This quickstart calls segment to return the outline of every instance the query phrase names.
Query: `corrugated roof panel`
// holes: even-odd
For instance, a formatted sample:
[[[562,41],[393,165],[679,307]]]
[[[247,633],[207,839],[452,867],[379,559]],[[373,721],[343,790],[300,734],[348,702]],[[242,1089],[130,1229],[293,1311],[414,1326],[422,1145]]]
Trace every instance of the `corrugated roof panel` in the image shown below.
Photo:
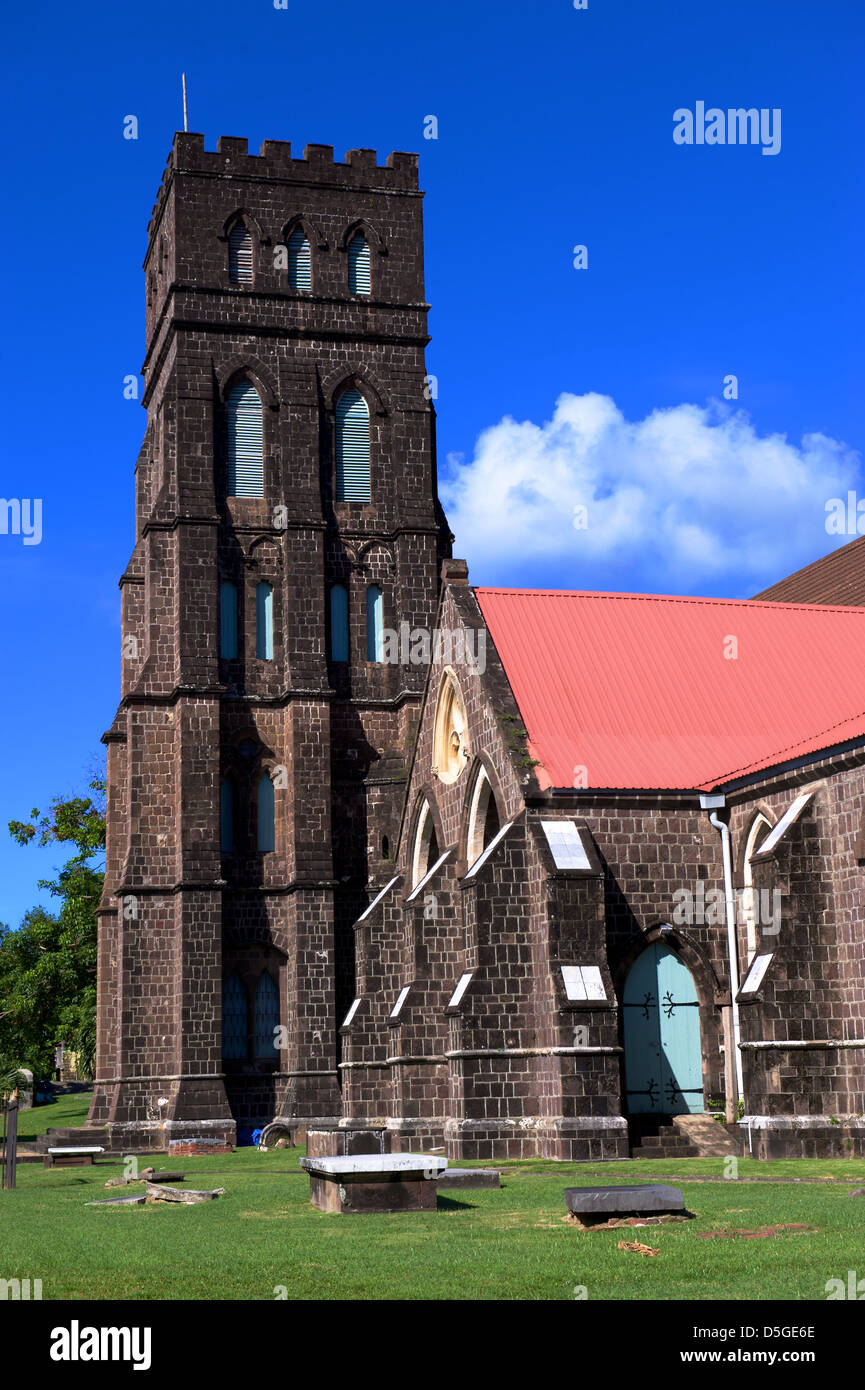
[[[865,608],[843,608],[684,597],[477,588],[475,592],[520,709],[542,785],[634,789],[701,789],[865,734]]]

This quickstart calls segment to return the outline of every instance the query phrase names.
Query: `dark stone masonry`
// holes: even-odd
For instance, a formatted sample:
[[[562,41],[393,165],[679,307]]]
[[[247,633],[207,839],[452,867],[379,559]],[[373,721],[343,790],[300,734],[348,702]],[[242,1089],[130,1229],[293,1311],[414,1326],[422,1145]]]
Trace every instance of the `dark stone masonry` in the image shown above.
[[[384,1153],[441,1151],[449,1158],[627,1158],[643,1117],[721,1107],[732,1084],[732,1008],[737,1005],[745,1119],[735,1129],[742,1151],[767,1156],[865,1153],[865,738],[730,782],[721,813],[731,832],[734,882],[780,904],[780,932],[738,923],[739,996],[732,998],[725,922],[675,922],[675,893],[686,886],[724,893],[721,839],[697,793],[543,787],[507,675],[462,562],[450,559],[451,536],[436,493],[435,419],[424,359],[428,337],[417,155],[356,150],[337,163],[329,146],[308,146],[300,159],[279,141],[250,156],[245,140],[222,137],[212,153],[198,134],[177,134],[152,214],[145,262],[147,427],[136,470],[136,543],[122,582],[121,702],[107,741],[109,798],[106,888],[100,911],[97,1079],[89,1123],[107,1124],[112,1148],[217,1152],[277,1117],[312,1128],[376,1131]],[[670,961],[695,994],[677,1006],[691,1029],[672,1038],[666,1101],[649,1074],[640,1110],[627,1098],[643,1086],[642,1056],[626,1030],[627,980],[648,949]],[[231,495],[230,394],[246,383],[261,401],[262,496]],[[369,502],[339,499],[338,401],[346,390],[362,397],[369,419]],[[379,592],[385,630],[437,629],[466,637],[427,663],[377,660],[370,593]],[[292,288],[280,253],[299,229],[308,244],[310,288]],[[563,868],[542,821],[574,825],[581,853]],[[349,288],[357,236],[367,244],[369,293]],[[809,800],[768,854],[758,846],[803,792]],[[346,595],[348,660],[338,652],[334,590]],[[772,957],[755,989],[741,991],[749,965],[763,953]],[[238,237],[252,260],[246,277],[230,273]],[[261,845],[269,788],[273,784],[273,844]],[[691,1091],[675,1075],[697,1068]],[[323,1139],[319,1152],[353,1152]],[[226,618],[225,585],[237,612]],[[224,634],[236,622],[236,652]],[[485,662],[471,660],[485,637]]]

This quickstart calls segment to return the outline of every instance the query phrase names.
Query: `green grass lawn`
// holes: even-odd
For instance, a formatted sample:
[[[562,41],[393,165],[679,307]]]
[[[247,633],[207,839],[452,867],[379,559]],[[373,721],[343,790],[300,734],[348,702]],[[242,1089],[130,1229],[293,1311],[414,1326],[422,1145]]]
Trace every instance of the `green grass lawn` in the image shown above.
[[[4,1277],[41,1278],[44,1299],[273,1299],[281,1286],[291,1299],[573,1299],[575,1286],[585,1285],[589,1299],[826,1299],[825,1282],[854,1270],[865,1278],[865,1198],[850,1197],[850,1183],[790,1184],[789,1178],[853,1178],[865,1185],[865,1161],[739,1162],[739,1177],[777,1178],[774,1182],[688,1182],[698,1176],[723,1176],[723,1160],[704,1159],[581,1166],[540,1162],[502,1164],[502,1189],[456,1192],[440,1197],[436,1213],[343,1216],[323,1214],[310,1207],[308,1177],[297,1169],[302,1150],[241,1150],[231,1155],[183,1159],[188,1186],[224,1186],[228,1195],[205,1205],[90,1209],[84,1203],[120,1193],[104,1188],[105,1179],[122,1175],[122,1163],[104,1162],[92,1168],[45,1169],[40,1165],[20,1165],[16,1191],[0,1193],[0,1244]],[[669,1226],[583,1232],[566,1218],[562,1189],[568,1185],[652,1180],[655,1175],[676,1175],[695,1220]],[[816,1230],[767,1238],[700,1238],[706,1232],[802,1222]],[[617,1249],[619,1240],[637,1240],[660,1250],[656,1258]],[[54,1124],[59,1105],[28,1113],[39,1120],[31,1134]]]
[[[19,1112],[18,1121],[18,1140],[27,1140],[46,1132],[48,1128],[60,1128],[81,1126],[86,1123],[91,1097],[91,1092],[77,1092],[66,1094],[60,1094],[54,1102]]]

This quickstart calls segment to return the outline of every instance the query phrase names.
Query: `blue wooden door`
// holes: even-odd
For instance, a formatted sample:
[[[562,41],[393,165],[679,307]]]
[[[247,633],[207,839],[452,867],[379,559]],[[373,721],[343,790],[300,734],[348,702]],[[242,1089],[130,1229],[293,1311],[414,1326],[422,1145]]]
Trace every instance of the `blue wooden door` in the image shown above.
[[[681,960],[664,944],[656,942],[637,958],[627,978],[623,1002],[625,1063],[628,1113],[653,1113],[661,1115],[703,1112],[702,1062],[698,1000],[693,977]]]

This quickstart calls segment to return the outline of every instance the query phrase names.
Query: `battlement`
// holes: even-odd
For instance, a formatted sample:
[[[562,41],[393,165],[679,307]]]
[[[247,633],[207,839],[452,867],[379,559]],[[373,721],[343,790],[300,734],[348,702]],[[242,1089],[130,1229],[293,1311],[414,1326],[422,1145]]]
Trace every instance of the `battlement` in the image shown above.
[[[206,150],[204,134],[189,132],[176,132],[151,219],[151,227],[173,173],[193,173],[223,177],[230,176],[301,184],[332,183],[351,189],[372,189],[388,193],[418,194],[418,154],[399,151],[390,152],[383,165],[377,162],[377,151],[370,149],[353,149],[346,152],[344,162],[335,160],[333,146],[307,143],[300,158],[292,157],[290,141],[263,140],[258,155],[249,153],[247,138],[224,136],[218,138],[215,151]]]

